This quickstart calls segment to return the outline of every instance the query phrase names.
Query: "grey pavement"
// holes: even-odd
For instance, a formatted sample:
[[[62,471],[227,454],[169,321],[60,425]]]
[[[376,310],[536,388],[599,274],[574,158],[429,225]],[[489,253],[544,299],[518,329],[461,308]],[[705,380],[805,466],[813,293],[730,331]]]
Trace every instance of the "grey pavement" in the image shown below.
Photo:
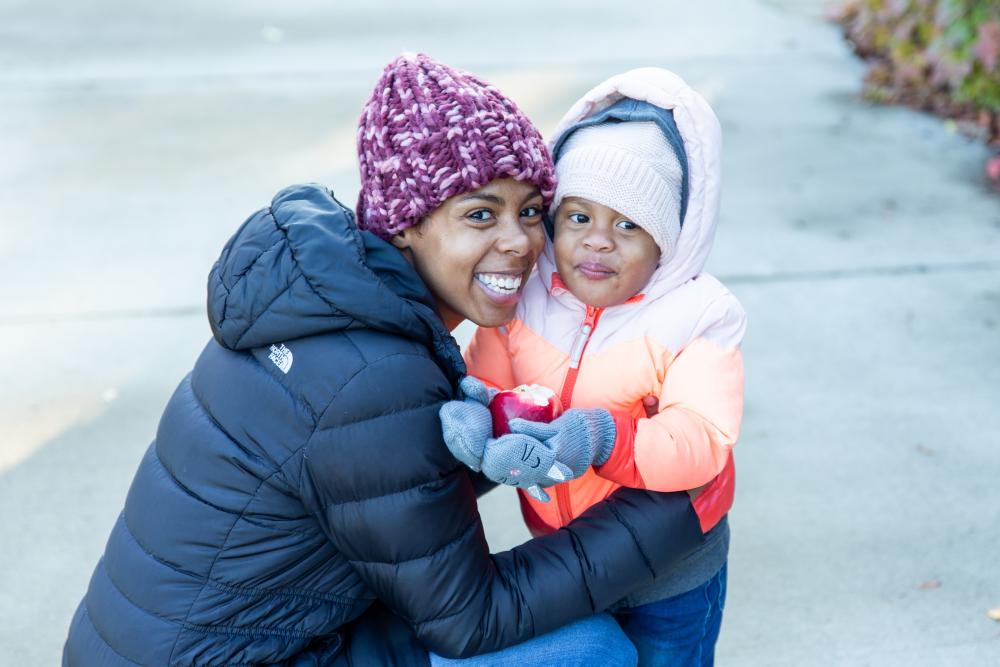
[[[421,50],[494,80],[547,132],[574,99],[605,76],[649,63],[674,69],[704,93],[721,117],[725,138],[723,216],[710,269],[731,286],[748,310],[746,420],[737,453],[739,484],[734,512],[729,598],[717,662],[731,666],[834,665],[905,666],[1000,665],[1000,625],[985,616],[1000,600],[1000,205],[982,180],[986,149],[948,131],[942,122],[907,110],[869,106],[858,97],[863,70],[815,1],[524,2],[322,3],[302,0],[147,3],[0,0],[0,485],[0,665],[57,665],[67,626],[166,400],[210,335],[203,311],[205,277],[223,243],[241,221],[286,183],[321,181],[352,202],[358,187],[353,151],[353,122],[382,65],[401,50]],[[487,496],[481,508],[494,551],[526,539],[513,494],[503,489]]]

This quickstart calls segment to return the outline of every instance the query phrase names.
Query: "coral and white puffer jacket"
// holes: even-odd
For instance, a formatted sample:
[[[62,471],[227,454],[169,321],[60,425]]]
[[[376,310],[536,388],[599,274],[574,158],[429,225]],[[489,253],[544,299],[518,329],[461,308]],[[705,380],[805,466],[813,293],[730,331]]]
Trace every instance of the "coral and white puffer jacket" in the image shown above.
[[[515,318],[506,328],[477,330],[465,355],[470,373],[496,386],[507,388],[533,382],[559,390],[565,408],[603,407],[616,418],[617,438],[610,460],[576,479],[556,486],[552,501],[545,504],[521,493],[525,520],[536,535],[560,527],[622,486],[661,491],[692,490],[711,482],[694,503],[706,532],[725,515],[732,503],[734,480],[731,451],[737,439],[742,418],[744,373],[740,346],[747,322],[741,305],[721,282],[702,271],[713,241],[719,205],[721,135],[717,119],[707,103],[676,75],[661,69],[643,68],[613,77],[586,94],[562,119],[552,145],[555,158],[566,137],[578,126],[604,120],[654,120],[669,133],[679,133],[687,160],[687,197],[682,229],[674,254],[658,268],[643,292],[621,305],[599,309],[575,299],[558,276],[549,242],[525,290]],[[641,400],[651,394],[659,399],[659,413],[647,419]]]

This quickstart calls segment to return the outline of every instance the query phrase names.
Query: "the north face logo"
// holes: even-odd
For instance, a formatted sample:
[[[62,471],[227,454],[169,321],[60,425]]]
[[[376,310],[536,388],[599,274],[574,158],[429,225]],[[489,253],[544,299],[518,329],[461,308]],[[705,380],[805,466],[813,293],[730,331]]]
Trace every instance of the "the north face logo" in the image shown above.
[[[271,345],[269,349],[269,358],[283,373],[287,374],[292,366],[293,360],[293,353],[283,344]]]

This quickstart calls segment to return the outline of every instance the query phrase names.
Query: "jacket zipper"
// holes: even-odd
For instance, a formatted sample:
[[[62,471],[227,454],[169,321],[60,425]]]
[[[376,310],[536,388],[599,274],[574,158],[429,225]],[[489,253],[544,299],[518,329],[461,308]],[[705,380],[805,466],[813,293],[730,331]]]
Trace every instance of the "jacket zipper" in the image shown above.
[[[569,409],[574,389],[582,362],[582,356],[602,313],[604,309],[586,305],[585,318],[571,348],[569,365],[560,395],[561,401],[564,409]],[[568,483],[561,483],[556,488],[556,499],[562,525],[568,524],[572,519],[572,509],[569,496]]]

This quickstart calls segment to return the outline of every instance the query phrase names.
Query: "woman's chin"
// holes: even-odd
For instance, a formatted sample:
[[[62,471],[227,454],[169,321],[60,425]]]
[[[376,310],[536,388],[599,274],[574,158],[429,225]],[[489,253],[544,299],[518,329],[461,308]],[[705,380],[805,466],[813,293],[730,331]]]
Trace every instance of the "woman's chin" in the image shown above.
[[[517,301],[512,302],[514,303],[504,305],[490,304],[486,307],[480,307],[474,317],[469,317],[469,319],[479,326],[490,328],[494,328],[508,324],[515,317]]]
[[[506,324],[514,317],[517,305],[522,297],[521,289],[509,294],[499,294],[482,285],[477,283],[478,294],[476,299],[477,305],[475,317],[468,317],[479,326],[490,327],[497,327]]]

